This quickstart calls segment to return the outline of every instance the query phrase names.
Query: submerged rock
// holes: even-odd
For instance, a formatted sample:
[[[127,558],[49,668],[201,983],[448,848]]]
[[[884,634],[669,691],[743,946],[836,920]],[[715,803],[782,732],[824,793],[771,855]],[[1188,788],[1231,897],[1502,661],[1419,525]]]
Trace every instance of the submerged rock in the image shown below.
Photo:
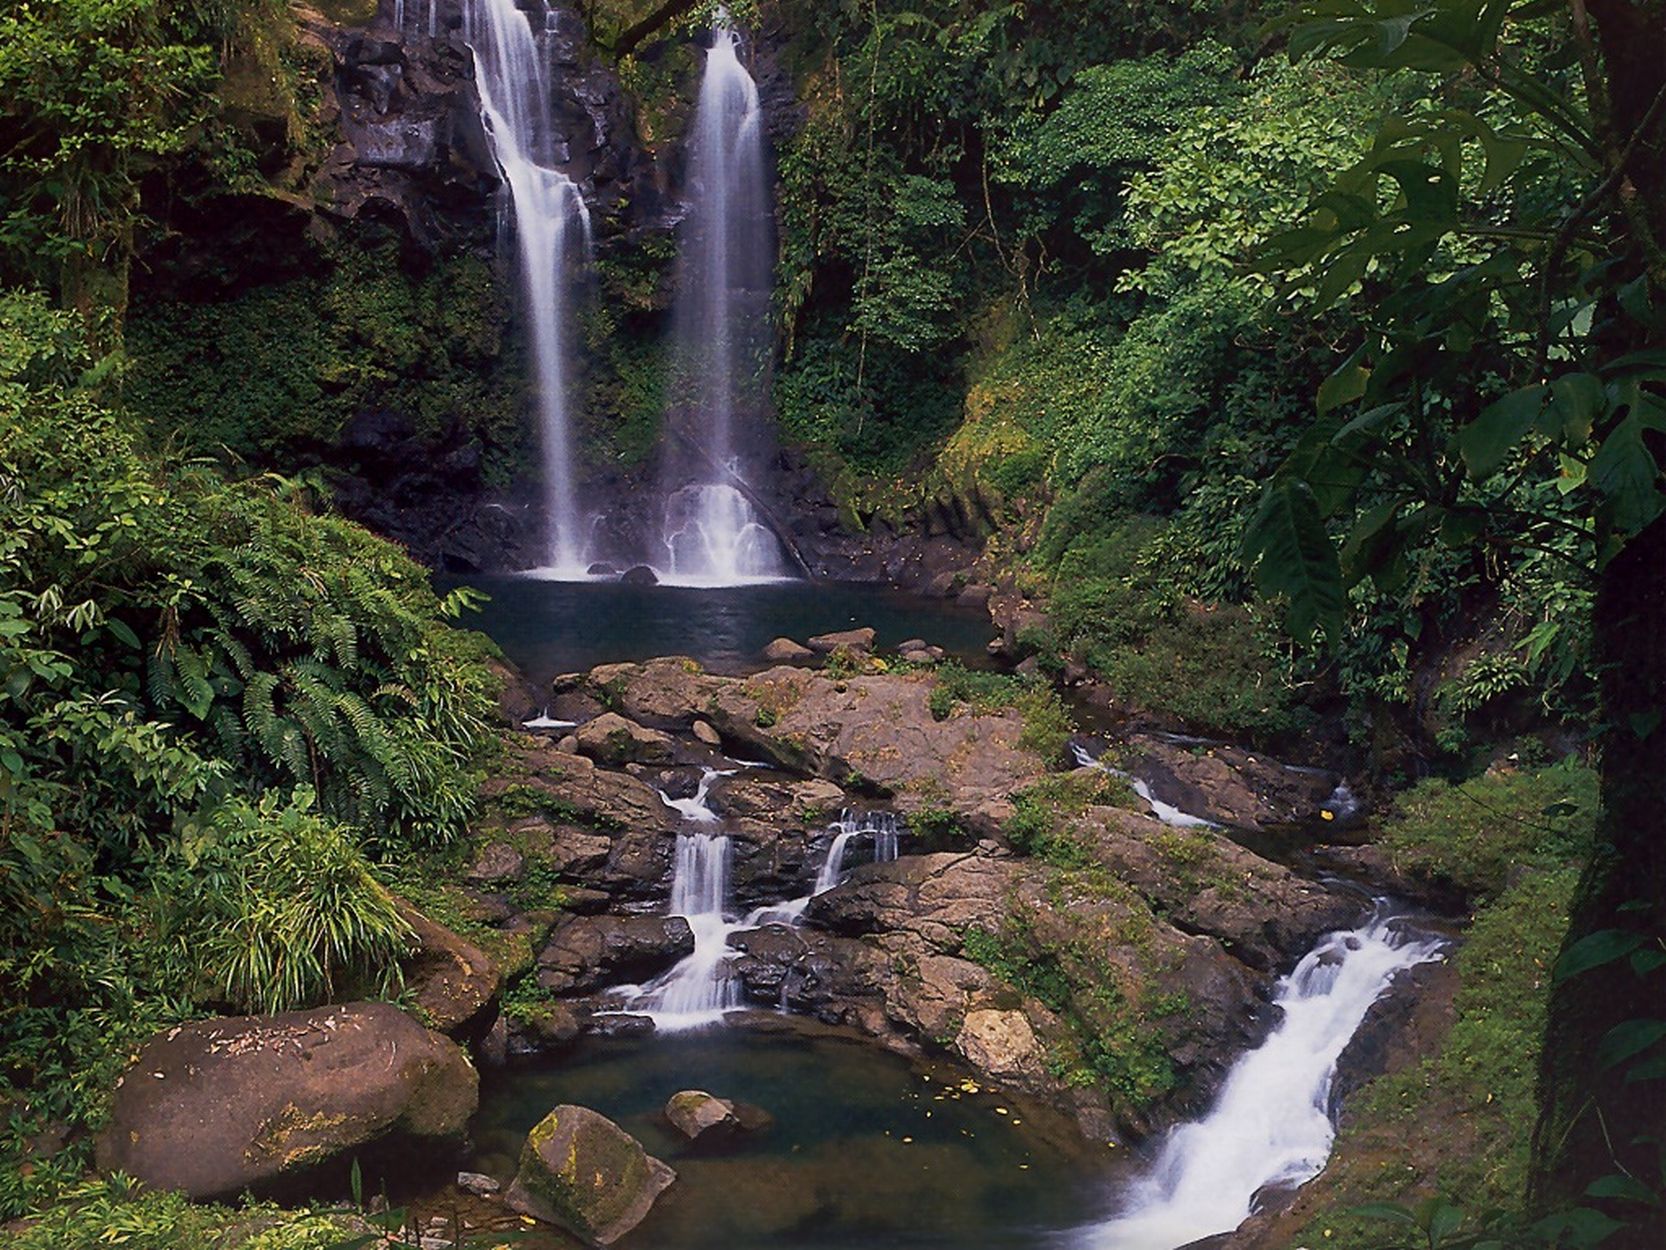
[[[673,1127],[692,1143],[709,1138],[722,1138],[730,1136],[739,1131],[741,1126],[733,1103],[701,1090],[684,1090],[672,1095],[664,1107],[664,1114]]]
[[[556,1107],[531,1132],[523,1148],[516,1177],[505,1198],[512,1209],[566,1229],[592,1245],[610,1245],[639,1225],[658,1198],[676,1179],[675,1171],[647,1153],[639,1142],[607,1118],[587,1108],[565,1105]]]
[[[652,586],[658,584],[659,578],[653,569],[645,565],[638,565],[627,570],[621,577],[621,582],[626,585]]]
[[[595,562],[587,567],[586,574],[590,576],[618,576],[619,570],[613,565],[606,562]]]
[[[460,1142],[478,1102],[478,1076],[457,1043],[425,1028],[391,1004],[367,1002],[273,1015],[209,1020],[170,1029],[147,1042],[117,1086],[109,1125],[97,1141],[97,1161],[101,1171],[131,1174],[152,1189],[182,1191],[194,1199],[218,1198],[300,1177],[346,1155],[402,1147],[432,1155]]]

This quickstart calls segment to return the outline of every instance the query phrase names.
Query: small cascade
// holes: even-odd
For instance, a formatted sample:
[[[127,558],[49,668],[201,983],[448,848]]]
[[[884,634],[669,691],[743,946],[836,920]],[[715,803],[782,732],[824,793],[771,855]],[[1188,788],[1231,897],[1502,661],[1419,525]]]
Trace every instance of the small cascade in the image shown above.
[[[1152,815],[1162,823],[1179,828],[1218,828],[1215,822],[1188,813],[1157,798],[1146,782],[1124,771],[1110,766],[1097,759],[1080,743],[1072,742],[1071,749],[1078,766],[1096,768],[1129,783],[1134,792],[1151,808]]]
[[[1273,1002],[1283,1010],[1283,1020],[1260,1047],[1241,1056],[1231,1069],[1212,1109],[1201,1119],[1172,1130],[1146,1177],[1135,1185],[1121,1213],[1079,1237],[1078,1244],[1098,1250],[1169,1250],[1235,1228],[1252,1213],[1253,1198],[1266,1187],[1292,1188],[1314,1178],[1326,1164],[1335,1132],[1331,1119],[1331,1088],[1338,1060],[1370,1008],[1400,971],[1443,957],[1444,941],[1418,932],[1380,906],[1358,929],[1326,934],[1277,986]]]
[[[707,767],[702,769],[702,774],[695,793],[691,798],[673,799],[662,790],[658,792],[663,803],[690,821],[703,824],[717,823],[720,817],[707,803],[712,784],[720,778],[734,775],[735,770],[719,770]]]
[[[1338,783],[1321,808],[1323,812],[1329,813],[1331,819],[1339,823],[1348,823],[1360,814],[1360,803],[1345,780]]]
[[[835,834],[826,857],[815,882],[812,896],[827,892],[838,885],[843,873],[843,863],[845,850],[850,840],[857,836],[858,830],[841,821],[841,826]]]
[[[678,1032],[717,1024],[726,1012],[743,1006],[740,986],[729,972],[729,937],[770,924],[799,925],[812,898],[840,884],[848,844],[858,837],[873,836],[875,863],[896,859],[899,828],[895,814],[886,812],[854,812],[846,809],[831,827],[834,837],[809,895],[759,907],[734,920],[730,910],[732,843],[728,836],[703,832],[678,834],[668,915],[685,918],[694,936],[694,951],[657,979],[641,986],[622,986],[613,991],[621,1003],[620,1010],[650,1016],[659,1031]],[[694,824],[713,824],[721,819],[706,801],[714,780],[734,773],[706,768],[694,797],[677,800],[660,791],[661,800]]]
[[[776,536],[761,522],[745,496],[733,486],[721,484],[699,484],[681,488],[667,497],[662,527],[667,555],[666,583],[730,585],[780,579],[788,575]]]
[[[694,833],[678,835],[669,914],[686,920],[694,936],[694,951],[661,977],[642,987],[623,990],[628,1010],[650,1016],[660,1031],[673,1032],[697,1028],[718,1022],[726,1012],[741,1005],[740,989],[728,972],[728,938],[743,926],[727,919],[732,854],[731,840],[724,835]]]
[[[491,149],[506,186],[530,332],[540,436],[549,565],[559,576],[582,576],[585,533],[578,502],[570,402],[569,297],[573,274],[586,267],[589,249],[589,214],[576,184],[556,167],[557,147],[548,38],[555,11],[536,0],[525,11],[512,0],[464,0],[464,38],[473,52],[483,121]],[[422,0],[413,0],[396,14],[402,22]],[[427,0],[431,34],[436,0]]]

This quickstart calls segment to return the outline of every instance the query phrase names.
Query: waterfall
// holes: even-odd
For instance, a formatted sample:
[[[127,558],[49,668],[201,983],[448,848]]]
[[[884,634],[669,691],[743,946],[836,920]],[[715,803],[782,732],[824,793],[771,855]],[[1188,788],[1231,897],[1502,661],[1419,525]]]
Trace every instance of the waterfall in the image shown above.
[[[857,833],[856,829],[844,826],[836,833],[830,847],[829,852],[818,874],[814,887],[813,894],[818,895],[834,888],[838,885],[843,872],[843,859],[847,844]]]
[[[1095,768],[1128,782],[1138,797],[1150,807],[1152,815],[1163,824],[1180,828],[1218,828],[1215,822],[1188,813],[1157,798],[1147,783],[1119,769],[1114,768],[1095,759],[1081,743],[1071,743],[1071,750],[1078,766]]]
[[[695,484],[675,490],[666,498],[662,527],[668,562],[664,581],[670,583],[732,585],[750,581],[771,580],[786,576],[777,538],[757,517],[741,491],[728,484]]]
[[[1292,1188],[1316,1176],[1326,1163],[1335,1132],[1331,1119],[1331,1089],[1337,1061],[1367,1013],[1398,972],[1441,957],[1446,943],[1436,937],[1408,933],[1404,922],[1380,907],[1356,930],[1326,934],[1278,985],[1273,1002],[1284,1010],[1281,1023],[1260,1047],[1241,1056],[1234,1064],[1211,1110],[1201,1119],[1175,1128],[1164,1142],[1148,1174],[1134,1186],[1117,1217],[1088,1231],[1079,1243],[1100,1250],[1170,1250],[1236,1227],[1251,1214],[1254,1197],[1266,1187]]]
[[[536,389],[547,530],[547,561],[557,572],[568,575],[583,573],[583,534],[578,503],[569,399],[568,299],[571,271],[583,267],[588,249],[588,212],[576,184],[556,167],[557,155],[546,32],[553,13],[539,0],[533,12],[522,11],[513,0],[465,0],[464,37],[473,52],[483,120],[492,152],[507,186],[529,326]],[[430,0],[430,26],[437,2]]]
[[[719,770],[707,767],[702,769],[702,774],[695,793],[692,797],[683,799],[672,799],[662,790],[658,792],[663,803],[668,807],[676,811],[686,819],[697,823],[706,824],[716,823],[720,817],[707,803],[711,786],[716,779],[734,775],[734,770]]]
[[[741,988],[729,970],[729,937],[770,924],[799,925],[812,898],[840,884],[846,849],[852,839],[869,833],[875,838],[875,863],[897,858],[898,825],[894,814],[882,812],[853,813],[847,809],[831,827],[835,835],[809,894],[756,908],[737,920],[730,918],[732,846],[729,836],[706,833],[678,834],[668,914],[685,918],[694,936],[694,951],[660,977],[642,986],[618,986],[611,992],[622,1001],[622,1010],[649,1016],[659,1031],[679,1032],[719,1023],[725,1013],[742,1005]],[[695,796],[677,801],[660,792],[661,800],[695,824],[712,824],[721,818],[705,802],[713,780],[733,773],[706,768]]]
[[[678,835],[669,914],[685,919],[694,936],[694,951],[661,977],[643,987],[622,987],[628,1010],[650,1016],[658,1030],[672,1033],[720,1022],[724,1013],[740,1005],[740,989],[728,972],[728,938],[742,926],[727,919],[732,853],[731,841],[727,836],[698,833]]]
[[[675,314],[678,348],[676,393],[688,397],[668,417],[668,428],[679,432],[687,447],[671,449],[662,533],[669,564],[669,580],[718,585],[788,576],[780,544],[736,484],[745,482],[737,457],[737,419],[757,417],[763,403],[764,375],[769,350],[772,210],[764,147],[763,118],[757,86],[739,59],[739,40],[724,11],[719,10],[691,131],[688,200]]]

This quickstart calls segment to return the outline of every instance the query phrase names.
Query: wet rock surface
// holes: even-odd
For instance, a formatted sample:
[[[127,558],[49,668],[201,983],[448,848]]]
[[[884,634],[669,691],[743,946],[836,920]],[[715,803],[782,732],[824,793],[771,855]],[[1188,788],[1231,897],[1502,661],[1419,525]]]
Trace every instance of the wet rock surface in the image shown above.
[[[648,764],[624,750],[589,757],[530,736],[517,740],[506,773],[487,788],[498,814],[481,829],[484,841],[512,847],[556,877],[564,905],[537,938],[532,976],[553,1001],[510,1022],[511,1049],[553,1049],[588,1030],[642,1032],[653,1022],[612,990],[662,977],[695,947],[689,926],[665,916],[680,836],[726,837],[729,921],[725,967],[745,1003],[855,1030],[898,1052],[948,1051],[995,1085],[1038,1097],[1067,1112],[1096,1140],[1132,1140],[1204,1107],[1236,1054],[1264,1038],[1276,1015],[1266,1007],[1273,982],[1321,933],[1356,923],[1366,903],[1256,854],[1217,828],[1173,828],[1146,814],[1106,805],[1106,777],[1095,769],[1060,775],[1024,745],[1017,713],[932,715],[930,673],[836,672],[782,665],[745,677],[715,676],[682,657],[640,663],[606,665],[557,679],[555,701],[584,711],[577,742],[649,737],[670,756]],[[1042,782],[1058,791],[1052,853],[1011,841],[1017,793]],[[900,859],[879,863],[877,835],[838,813],[879,807],[901,817]],[[834,886],[809,898],[839,830],[846,831],[844,871]],[[511,899],[497,923],[512,926],[523,913]],[[764,908],[754,929],[733,924],[753,908]],[[1153,1073],[1109,1082],[1104,1072]]]

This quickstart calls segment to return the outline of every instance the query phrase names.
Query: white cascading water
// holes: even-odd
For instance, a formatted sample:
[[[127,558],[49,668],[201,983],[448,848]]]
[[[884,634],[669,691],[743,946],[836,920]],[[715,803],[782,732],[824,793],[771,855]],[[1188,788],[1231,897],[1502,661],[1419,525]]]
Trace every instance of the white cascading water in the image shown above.
[[[669,564],[665,580],[700,585],[727,585],[789,576],[778,539],[762,522],[746,496],[736,454],[737,415],[760,409],[769,332],[772,216],[760,100],[756,84],[739,59],[739,36],[719,9],[691,132],[688,218],[684,226],[682,263],[676,307],[679,389],[687,393],[689,420],[670,419],[689,445],[671,448],[662,535]]]
[[[515,0],[465,0],[464,37],[473,52],[483,120],[492,151],[507,186],[530,331],[529,337],[536,385],[547,532],[547,563],[558,576],[582,576],[584,535],[578,500],[570,406],[569,308],[570,274],[584,266],[589,246],[588,211],[576,184],[555,166],[550,64],[546,36],[552,11],[536,0],[528,12],[516,6]]]
[[[731,935],[770,924],[797,925],[812,898],[840,883],[846,846],[854,837],[871,833],[875,840],[875,863],[897,858],[898,825],[894,813],[853,813],[846,809],[832,827],[835,836],[809,895],[757,908],[736,920],[729,908],[733,843],[728,836],[709,833],[678,834],[669,912],[690,924],[695,950],[660,977],[642,986],[619,986],[612,992],[620,998],[623,1011],[649,1016],[659,1032],[677,1032],[710,1026],[742,1004],[742,988],[729,970],[729,940]],[[696,825],[718,824],[720,817],[706,802],[713,781],[733,773],[707,768],[692,799],[673,800],[661,792],[661,800]]]
[[[719,819],[717,813],[711,809],[707,802],[711,786],[717,779],[734,775],[734,770],[723,770],[704,768],[694,796],[674,800],[662,790],[658,794],[666,806],[676,811],[686,820],[701,824],[715,824]]]
[[[672,492],[665,501],[662,529],[668,562],[664,581],[670,584],[705,584],[722,586],[782,578],[786,575],[776,536],[757,519],[756,513],[738,489],[728,484],[704,484],[686,486]]]
[[[1077,1245],[1094,1250],[1173,1250],[1205,1237],[1232,1230],[1251,1215],[1255,1196],[1265,1188],[1293,1188],[1315,1177],[1325,1166],[1335,1134],[1330,1107],[1335,1065],[1370,1008],[1400,971],[1441,958],[1446,944],[1437,937],[1413,933],[1380,906],[1358,929],[1327,934],[1278,985],[1274,999],[1284,1018],[1261,1046],[1242,1055],[1231,1069],[1212,1109],[1201,1119],[1176,1128],[1169,1134],[1148,1174],[1133,1186],[1119,1214],[1076,1239]]]
[[[1093,757],[1081,743],[1071,743],[1071,749],[1078,766],[1095,768],[1128,782],[1137,795],[1151,808],[1152,815],[1162,823],[1179,828],[1218,828],[1215,822],[1189,814],[1180,809],[1157,798],[1147,783],[1119,769],[1114,768]]]

